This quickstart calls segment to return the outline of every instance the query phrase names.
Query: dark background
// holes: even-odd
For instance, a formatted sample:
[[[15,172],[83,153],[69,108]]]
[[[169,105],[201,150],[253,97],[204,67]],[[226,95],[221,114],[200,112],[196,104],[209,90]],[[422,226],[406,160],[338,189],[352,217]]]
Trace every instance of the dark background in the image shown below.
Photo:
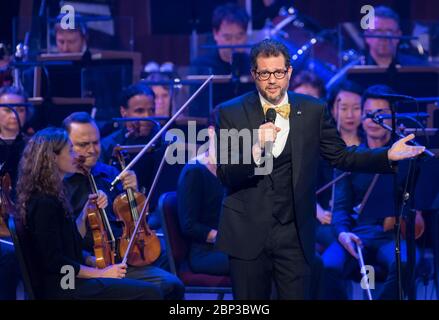
[[[171,61],[177,64],[189,64],[189,45],[190,33],[194,27],[201,33],[209,32],[211,16],[214,6],[228,2],[234,2],[245,6],[245,0],[213,0],[209,1],[203,0],[92,0],[87,2],[110,4],[113,16],[131,16],[134,20],[134,50],[142,52],[143,62],[155,60],[161,63],[165,61]],[[383,0],[379,1],[369,0],[302,0],[300,1],[285,1],[285,3],[291,4],[300,12],[312,18],[325,28],[335,28],[339,22],[354,21],[359,21],[361,17],[360,8],[364,5],[388,5],[398,12],[402,20],[439,20],[439,1],[431,0]],[[12,38],[12,19],[17,16],[26,17],[37,14],[42,0],[2,1],[0,13],[0,41],[11,44]],[[52,16],[56,16],[60,1],[54,0],[46,0]],[[25,30],[18,30],[18,37],[23,37]]]

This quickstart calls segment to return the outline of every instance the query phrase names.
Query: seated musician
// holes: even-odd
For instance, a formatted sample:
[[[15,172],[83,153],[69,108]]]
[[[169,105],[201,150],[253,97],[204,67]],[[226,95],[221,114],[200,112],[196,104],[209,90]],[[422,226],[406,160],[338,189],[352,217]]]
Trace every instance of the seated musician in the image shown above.
[[[102,139],[102,149],[101,162],[108,164],[112,161],[114,147],[118,145],[139,145],[146,144],[153,136],[157,131],[157,129],[152,122],[144,121],[130,121],[122,124],[121,128],[110,135]],[[155,96],[153,91],[148,86],[138,83],[130,86],[123,91],[121,95],[120,108],[120,113],[123,118],[132,117],[149,117],[154,116],[154,104]]]
[[[155,116],[171,117],[172,113],[172,99],[173,87],[170,85],[152,85],[151,88],[153,90],[155,97],[154,102]],[[148,81],[154,81],[159,82],[163,81],[163,82],[172,80],[170,76],[162,73],[152,73],[145,79]]]
[[[117,169],[98,161],[101,151],[99,131],[93,119],[86,112],[78,112],[72,114],[64,120],[63,124],[68,133],[73,146],[73,150],[80,156],[85,158],[84,167],[93,175],[98,189],[103,191],[108,196],[110,205],[106,208],[109,220],[116,238],[120,237],[121,231],[116,222],[116,218],[115,214],[112,210],[112,205],[117,195],[123,192],[119,183],[114,191],[110,191],[111,183],[119,173]],[[143,267],[128,267],[127,272],[128,278],[145,280],[160,287],[165,298],[174,299],[179,299],[183,297],[184,287],[178,278],[157,266],[164,265],[165,255],[160,256],[154,264]],[[78,217],[86,202],[90,188],[90,184],[87,177],[81,173],[77,172],[65,178],[65,183],[71,203],[74,216]],[[137,191],[137,182],[136,175],[131,171],[127,171],[125,175],[121,177],[123,189],[131,188]],[[86,233],[84,243],[86,249],[92,251],[92,240],[90,236],[90,231]],[[164,245],[162,245],[162,252],[164,248]]]
[[[375,65],[387,68],[396,65],[423,65],[427,62],[416,56],[398,52],[400,41],[399,39],[387,39],[370,37],[366,37],[365,40],[367,49],[366,58],[366,65]],[[377,6],[374,11],[374,17],[375,29],[365,31],[365,35],[401,36],[402,34],[400,27],[400,19],[397,13],[390,8],[385,6]]]
[[[224,193],[224,189],[216,176],[216,166],[214,141],[213,137],[215,133],[213,123],[209,128],[209,149],[204,153],[197,157],[196,162],[186,164],[180,175],[178,183],[178,214],[182,233],[190,240],[189,266],[193,272],[217,275],[229,275],[229,263],[227,255],[222,252],[217,250],[214,246],[216,239],[222,201]]]
[[[158,124],[148,121],[131,121],[120,123],[121,128],[108,136],[101,140],[102,149],[100,161],[104,163],[119,167],[119,164],[114,156],[114,148],[118,145],[138,145],[142,146],[148,143],[160,129]],[[155,116],[155,108],[154,104],[156,96],[151,88],[141,83],[136,83],[123,90],[121,94],[120,105],[120,113],[122,118],[143,117],[148,117]],[[160,139],[153,145],[155,146],[152,150],[147,152],[132,168],[138,178],[138,185],[140,190],[149,190],[153,180],[164,149]],[[160,223],[157,218],[157,214],[154,213],[151,218],[154,228],[158,227]],[[127,163],[131,161],[135,154],[127,153],[128,158]]]
[[[327,299],[347,299],[347,293],[342,280],[356,268],[359,270],[356,245],[363,246],[365,264],[382,266],[387,272],[387,277],[383,289],[378,299],[397,299],[397,288],[394,231],[392,227],[387,226],[387,217],[393,216],[395,212],[377,212],[381,210],[387,211],[393,202],[392,191],[388,190],[389,195],[381,203],[370,203],[366,202],[360,214],[355,214],[354,207],[363,202],[366,194],[374,180],[374,175],[358,173],[353,173],[338,182],[335,188],[335,194],[333,218],[333,222],[338,241],[333,242],[323,254],[323,258],[325,270],[325,294]],[[362,110],[363,116],[376,112],[390,114],[390,105],[388,100],[379,95],[393,93],[389,87],[382,85],[376,85],[367,89],[362,98]],[[368,118],[364,118],[362,123],[366,138],[363,147],[372,149],[390,145],[391,133]],[[403,274],[407,264],[406,249],[406,242],[401,240],[401,257],[403,269]],[[386,190],[381,184],[391,179],[392,175],[381,175],[373,187]],[[417,214],[416,220],[421,224],[420,231],[423,232],[423,222],[421,214]],[[398,177],[401,189],[404,180],[400,171]],[[389,126],[391,120],[384,120]],[[370,195],[375,194],[372,188]],[[372,206],[372,210],[365,209]],[[403,285],[407,282],[403,279]],[[392,189],[391,184],[388,189]],[[383,209],[385,205],[387,209]]]
[[[216,45],[241,45],[247,43],[247,28],[249,21],[248,13],[241,7],[235,4],[229,4],[218,6],[214,11],[212,18],[212,28],[213,35]],[[222,49],[211,50],[211,53],[207,55],[198,57],[190,64],[194,70],[198,69],[200,73],[204,67],[204,69],[210,68],[213,74],[220,75],[230,75],[232,72],[232,49],[228,48],[220,48]],[[236,50],[238,53],[246,50],[241,48]]]
[[[12,108],[0,107],[0,177],[3,178],[5,174],[9,175],[11,181],[12,193],[7,190],[1,190],[1,192],[7,193],[13,202],[15,196],[15,187],[19,160],[28,139],[27,135],[21,132],[17,119],[17,114],[20,121],[21,126],[25,125],[31,115],[31,109],[21,106],[11,107]],[[15,253],[14,247],[7,243],[12,243],[7,226],[8,213],[6,204],[1,203],[2,208],[0,210],[6,215],[1,217],[0,234],[0,239],[7,242],[0,242],[0,300],[15,300],[17,287],[21,277]],[[0,104],[18,104],[27,102],[25,93],[17,87],[2,87],[0,90]],[[11,110],[15,110],[16,114]]]
[[[57,16],[57,22],[54,27],[56,43],[56,46],[58,53],[82,53],[86,52],[87,48],[87,29],[82,17],[76,13],[75,18],[75,26],[73,29],[69,28],[63,28],[61,24],[61,20],[64,15]]]
[[[150,282],[127,278],[127,266],[123,264],[113,264],[101,270],[90,266],[92,259],[87,258],[82,249],[81,235],[78,231],[82,223],[82,219],[74,220],[72,205],[69,201],[66,190],[63,184],[63,178],[67,175],[75,172],[73,153],[67,132],[63,129],[53,128],[47,128],[36,133],[28,143],[21,159],[17,186],[18,202],[18,217],[27,227],[30,233],[34,264],[32,267],[40,273],[42,283],[39,292],[39,297],[48,299],[161,299],[163,295],[159,288]],[[67,275],[61,270],[66,266],[70,266],[70,270],[74,273],[74,283],[66,281],[70,288],[63,287],[62,277]],[[100,197],[97,202],[98,206],[105,204],[106,200]],[[96,199],[96,195],[91,195],[90,199]],[[87,192],[86,201],[90,198]]]
[[[21,125],[24,129],[24,127],[32,115],[32,109],[24,106],[17,106],[12,108],[0,107],[0,175],[6,172],[8,172],[11,177],[14,187],[17,175],[17,168],[20,157],[27,140],[27,135],[20,131],[20,127],[17,118],[17,114]],[[2,87],[0,90],[0,104],[18,104],[27,102],[27,97],[23,90],[16,87]],[[16,114],[11,110],[11,109],[15,110]]]
[[[215,75],[228,75],[233,79],[229,81],[213,81],[211,93],[207,90],[201,93],[188,110],[188,116],[209,118],[209,111],[208,104],[210,100],[213,106],[217,105],[249,90],[248,85],[252,85],[241,81],[241,76],[250,76],[250,60],[248,52],[248,48],[243,47],[239,48],[209,48],[206,54],[201,54],[190,62],[190,73],[198,75],[214,74]],[[211,27],[215,46],[243,46],[248,44],[247,29],[249,22],[249,16],[244,8],[236,4],[229,3],[216,7],[212,15]],[[190,90],[193,92],[195,88],[191,86]]]
[[[290,86],[291,90],[297,93],[309,95],[314,97],[320,99],[324,98],[326,94],[325,87],[323,81],[314,73],[310,71],[305,70],[300,72],[296,75],[294,75]]]
[[[347,146],[360,145],[362,140],[361,121],[361,96],[363,92],[362,88],[350,81],[344,81],[336,87],[329,93],[328,100],[328,106],[337,125],[338,131]],[[327,190],[318,195],[317,200],[317,218],[320,223],[317,229],[317,242],[325,248],[329,246],[335,239],[331,223],[332,219],[331,205],[332,191],[333,187],[329,187]],[[321,159],[319,169],[318,176],[319,186],[322,187],[335,178],[334,173],[334,168],[331,167],[328,162]]]

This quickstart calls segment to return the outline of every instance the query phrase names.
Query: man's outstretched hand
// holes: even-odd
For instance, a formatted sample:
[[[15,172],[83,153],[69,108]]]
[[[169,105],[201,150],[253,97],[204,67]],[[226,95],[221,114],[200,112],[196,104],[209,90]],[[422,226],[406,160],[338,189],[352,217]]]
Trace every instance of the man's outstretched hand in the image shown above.
[[[424,152],[426,147],[422,146],[414,146],[406,145],[406,141],[407,142],[411,140],[416,136],[413,134],[411,134],[406,137],[401,139],[394,143],[388,151],[388,159],[391,161],[397,161],[415,157]]]

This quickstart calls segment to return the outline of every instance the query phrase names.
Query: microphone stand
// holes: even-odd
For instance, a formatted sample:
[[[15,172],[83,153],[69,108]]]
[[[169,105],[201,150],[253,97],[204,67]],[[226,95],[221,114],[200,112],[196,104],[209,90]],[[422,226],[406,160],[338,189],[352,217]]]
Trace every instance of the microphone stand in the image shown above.
[[[395,221],[394,229],[395,235],[395,252],[397,276],[397,295],[399,300],[403,300],[404,296],[402,285],[402,272],[401,249],[401,227],[400,222],[409,199],[412,207],[413,207],[414,192],[418,171],[416,167],[416,159],[409,159],[409,168],[401,200],[398,194],[398,184],[397,173],[398,167],[396,167],[396,171],[393,176],[394,188],[394,203],[395,209],[394,213]],[[414,271],[415,268],[411,266],[415,263],[414,222],[413,212],[410,212],[406,225],[407,231],[407,246],[408,282],[408,297],[413,300],[415,296],[413,283]],[[391,127],[384,123],[382,118],[377,115],[372,117],[372,121],[392,133],[391,140],[393,144],[398,138],[404,138],[404,135],[396,131],[396,114],[394,104],[391,104],[392,120],[392,127]],[[429,157],[435,157],[434,153],[426,149],[425,152]],[[413,144],[419,146],[417,142],[413,140]]]
[[[386,118],[384,118],[379,115],[376,115],[370,118],[375,123],[379,125],[387,130],[391,132],[393,132],[393,131],[392,127],[389,126],[382,121]],[[431,151],[427,149],[425,149],[424,154],[425,154],[429,157],[434,158],[436,157],[434,153]],[[400,138],[405,138],[406,136],[402,134],[403,133],[397,131],[395,134]],[[421,146],[419,143],[413,140],[412,139],[411,143],[416,146]]]
[[[396,162],[395,167],[395,172],[393,175],[393,183],[394,205],[394,211],[395,223],[394,227],[395,239],[395,253],[396,265],[397,287],[397,300],[403,300],[404,296],[402,285],[402,273],[401,250],[401,232],[399,207],[398,186],[398,165]],[[396,126],[396,108],[393,102],[389,103],[391,111],[392,118],[391,137],[391,143],[393,144],[397,141]]]

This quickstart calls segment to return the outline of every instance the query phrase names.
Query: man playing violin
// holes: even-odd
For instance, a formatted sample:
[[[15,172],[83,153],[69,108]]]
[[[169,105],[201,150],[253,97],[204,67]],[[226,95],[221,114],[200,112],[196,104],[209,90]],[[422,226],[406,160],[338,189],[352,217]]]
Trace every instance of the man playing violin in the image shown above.
[[[392,177],[388,175],[381,175],[373,184],[374,174],[353,173],[338,182],[335,188],[333,222],[338,241],[333,242],[323,254],[323,258],[325,270],[325,294],[327,299],[347,299],[347,293],[342,280],[356,268],[358,268],[358,257],[356,246],[363,247],[365,263],[370,264],[375,263],[387,270],[387,277],[379,299],[398,299],[393,224],[388,223],[392,218],[395,212],[386,212],[391,206],[385,203],[393,203]],[[362,96],[363,128],[366,134],[366,140],[360,147],[374,149],[391,145],[391,133],[367,117],[368,114],[390,114],[390,104],[388,100],[380,98],[380,94],[389,94],[393,92],[389,87],[382,85],[377,85],[368,88]],[[401,257],[403,269],[403,276],[407,265],[406,242],[401,240]],[[416,212],[417,236],[422,235],[424,228],[424,223],[421,213]],[[401,161],[398,179],[401,190],[403,184],[405,163]],[[378,203],[376,194],[380,192],[384,194],[385,200]],[[365,209],[361,211],[356,208],[359,203]],[[391,119],[384,120],[387,125],[391,126]],[[385,194],[385,188],[389,191],[389,195]],[[369,197],[364,197],[370,189]],[[403,284],[407,283],[403,279]]]
[[[115,145],[143,145],[149,142],[152,137],[158,132],[159,127],[152,122],[148,121],[130,121],[122,124],[122,128],[102,139],[102,150],[100,159],[103,163],[114,165],[120,169],[118,163],[113,154]],[[120,113],[123,118],[142,117],[150,117],[155,115],[155,106],[154,108],[155,95],[151,88],[141,83],[137,83],[130,86],[122,91],[120,105]],[[164,150],[160,152],[148,153],[132,168],[138,178],[138,183],[139,189],[149,189],[154,177],[159,161]]]
[[[100,134],[95,122],[87,113],[82,112],[78,112],[70,115],[62,122],[69,135],[73,148],[77,155],[83,158],[83,167],[91,173],[95,180],[97,188],[103,193],[107,195],[111,205],[117,195],[123,192],[122,188],[115,188],[118,190],[110,191],[111,182],[119,173],[117,169],[98,161],[101,151]],[[184,292],[184,288],[182,283],[177,277],[158,267],[151,265],[141,267],[128,267],[127,272],[127,278],[140,279],[150,282],[159,286],[162,291],[165,298],[174,299],[182,299]],[[65,178],[64,182],[68,191],[75,216],[79,216],[83,207],[87,200],[90,192],[90,184],[87,177],[78,172]],[[127,171],[121,178],[123,189],[131,188],[137,190],[137,179],[134,171]],[[121,230],[116,221],[116,217],[110,205],[106,209],[110,223],[116,239],[121,236]],[[93,242],[90,233],[90,229],[85,234],[84,242],[84,247],[92,252]],[[84,223],[86,218],[83,217]],[[159,259],[156,263],[160,263]]]

